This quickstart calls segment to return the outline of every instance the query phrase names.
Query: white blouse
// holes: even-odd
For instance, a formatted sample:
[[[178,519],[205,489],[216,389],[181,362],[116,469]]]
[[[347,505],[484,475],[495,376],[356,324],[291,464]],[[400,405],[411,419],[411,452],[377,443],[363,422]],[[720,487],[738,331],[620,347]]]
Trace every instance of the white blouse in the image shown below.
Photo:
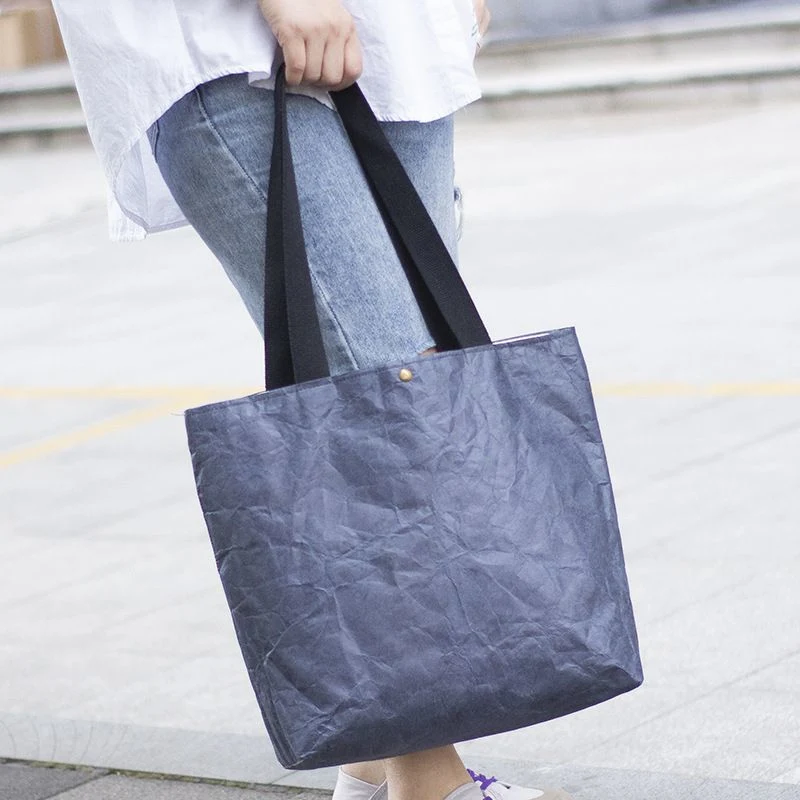
[[[92,142],[104,169],[109,188],[109,230],[112,241],[138,239],[155,232],[188,224],[163,180],[149,148],[145,131],[178,99],[201,83],[227,74],[246,72],[252,85],[270,87],[278,45],[260,11],[258,0],[106,0],[96,3],[85,0],[53,0]],[[478,30],[471,0],[342,0],[355,22],[364,53],[364,68],[359,84],[379,119],[429,121],[446,115],[480,97],[480,90],[473,65]],[[327,93],[300,86],[295,90],[333,106]]]

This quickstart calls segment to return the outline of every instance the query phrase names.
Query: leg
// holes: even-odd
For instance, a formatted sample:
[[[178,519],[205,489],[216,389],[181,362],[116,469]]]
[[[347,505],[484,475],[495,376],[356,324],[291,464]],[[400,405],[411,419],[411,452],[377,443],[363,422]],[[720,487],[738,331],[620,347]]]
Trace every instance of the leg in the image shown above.
[[[480,790],[473,783],[454,747],[448,746],[388,759],[384,763],[389,791],[389,800],[441,800],[459,787],[466,786],[473,788],[476,797],[481,797]]]
[[[326,350],[333,373],[391,363],[435,346],[420,313],[365,180],[336,113],[309,97],[288,95],[290,129],[306,244]],[[191,223],[222,264],[263,335],[263,282],[267,191],[273,120],[273,93],[248,86],[245,75],[234,75],[209,82],[186,95],[161,117],[151,138],[156,160],[176,200]],[[451,182],[448,211],[441,210],[444,192],[433,193],[430,176],[445,155],[448,170],[452,170],[452,120],[448,118],[431,123],[387,123],[398,140],[407,139],[404,160],[418,174],[428,176],[420,194],[451,230],[443,232],[455,250],[454,220]]]
[[[356,796],[367,800],[384,781],[388,782],[388,800],[441,800],[459,787],[472,785],[472,778],[452,745],[379,761],[365,762],[343,766],[342,771],[348,776],[355,777],[369,786],[354,786],[340,778],[334,793],[334,800],[338,797]],[[475,796],[480,798],[480,792],[474,791]]]

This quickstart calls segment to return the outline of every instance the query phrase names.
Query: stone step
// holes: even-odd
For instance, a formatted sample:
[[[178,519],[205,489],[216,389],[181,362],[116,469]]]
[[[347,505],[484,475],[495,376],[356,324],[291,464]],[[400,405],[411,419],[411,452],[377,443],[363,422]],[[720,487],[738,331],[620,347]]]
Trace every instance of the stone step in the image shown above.
[[[87,138],[85,121],[69,66],[65,61],[12,72],[0,72],[0,146],[18,145],[55,144]]]
[[[795,52],[777,53],[748,53],[724,56],[666,59],[662,62],[633,63],[625,62],[588,66],[577,64],[571,67],[519,68],[502,73],[479,70],[484,99],[467,110],[472,115],[510,113],[517,114],[527,109],[544,113],[600,113],[641,108],[736,105],[800,99],[800,48]]]
[[[469,107],[468,115],[535,113],[594,113],[642,107],[765,102],[772,99],[800,99],[800,7],[757,5],[721,12],[683,15],[622,26],[577,37],[500,43],[489,41],[476,62],[484,100]],[[13,142],[57,142],[85,131],[85,124],[69,66],[66,62],[0,74],[0,146]]]
[[[495,113],[514,104],[513,113],[521,112],[520,102],[534,110],[572,113],[604,111],[641,107],[762,102],[769,99],[800,97],[800,6],[759,4],[736,9],[668,17],[619,26],[581,36],[512,42],[488,42],[476,62],[485,101],[470,108],[470,114]]]
[[[800,41],[800,5],[772,5],[765,3],[736,9],[657,18],[635,23],[621,24],[575,36],[513,41],[493,41],[490,35],[478,61],[483,74],[505,73],[511,70],[558,67],[573,68],[577,65],[588,67],[599,64],[618,65],[627,62],[638,66],[670,60],[732,56],[743,53],[780,53],[797,52]]]
[[[74,80],[68,63],[64,61],[14,71],[4,72],[0,71],[0,108],[6,107],[7,103],[12,105],[21,99],[37,98],[44,101],[54,98],[66,96],[77,98]]]
[[[72,144],[78,142],[88,142],[85,118],[82,111],[78,108],[53,110],[43,109],[9,113],[0,111],[0,148]]]

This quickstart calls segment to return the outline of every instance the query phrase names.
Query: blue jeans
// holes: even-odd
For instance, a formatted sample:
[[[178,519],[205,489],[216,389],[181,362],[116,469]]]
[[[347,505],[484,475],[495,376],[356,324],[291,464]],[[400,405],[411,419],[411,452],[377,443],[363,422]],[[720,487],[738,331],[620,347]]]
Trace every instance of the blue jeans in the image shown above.
[[[288,94],[288,118],[306,245],[324,343],[332,374],[400,361],[436,345],[423,319],[368,186],[336,112],[308,96]],[[162,174],[180,209],[225,269],[263,336],[263,290],[268,186],[273,127],[273,91],[251,87],[245,74],[233,74],[201,85],[175,103],[148,131],[151,148]],[[452,115],[432,122],[382,122],[382,126],[455,260],[457,256]]]

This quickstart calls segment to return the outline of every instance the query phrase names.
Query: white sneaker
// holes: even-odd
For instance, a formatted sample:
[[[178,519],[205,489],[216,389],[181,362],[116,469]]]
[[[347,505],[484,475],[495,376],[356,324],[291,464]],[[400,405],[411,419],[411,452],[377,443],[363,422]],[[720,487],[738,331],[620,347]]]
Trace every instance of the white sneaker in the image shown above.
[[[539,789],[522,787],[503,782],[494,777],[488,777],[468,769],[470,776],[488,800],[573,800],[571,796],[561,789],[549,788]],[[377,785],[362,781],[347,774],[340,767],[332,800],[388,800],[387,782]]]
[[[571,796],[561,789],[555,788],[546,788],[540,789],[523,787],[503,782],[493,776],[489,777],[467,769],[474,782],[478,784],[485,797],[491,800],[573,800]]]

